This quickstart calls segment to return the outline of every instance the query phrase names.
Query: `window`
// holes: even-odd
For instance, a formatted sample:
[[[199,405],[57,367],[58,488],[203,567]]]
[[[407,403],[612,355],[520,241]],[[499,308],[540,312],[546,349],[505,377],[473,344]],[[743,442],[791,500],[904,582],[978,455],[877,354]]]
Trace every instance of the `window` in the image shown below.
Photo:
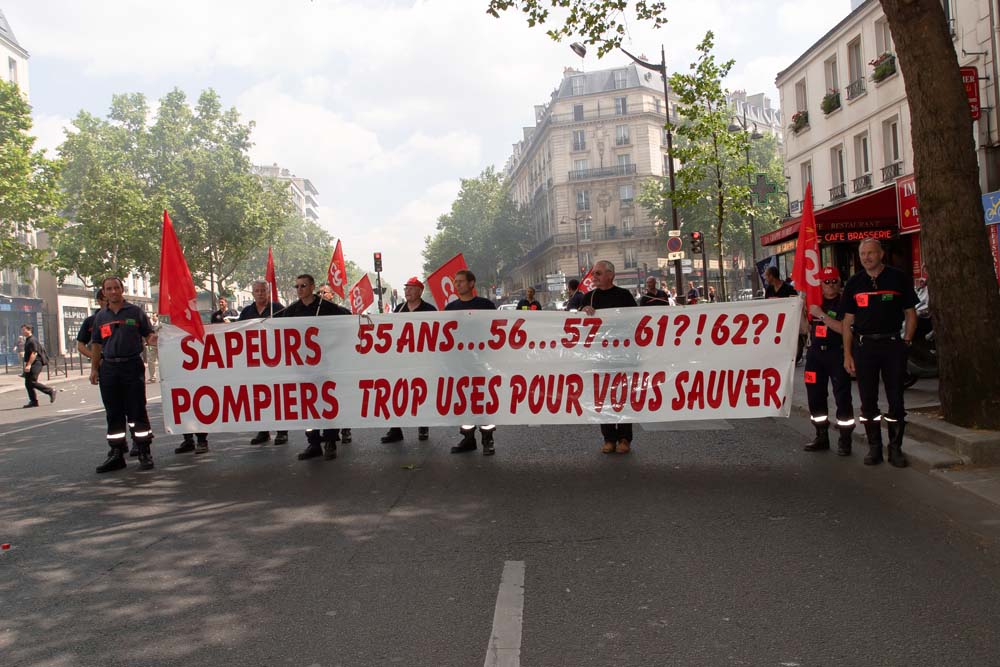
[[[581,268],[581,277],[589,268],[593,266],[593,259],[591,251],[584,251],[580,254]]]
[[[849,77],[851,82],[853,82],[864,79],[865,75],[861,46],[861,40],[858,36],[848,44],[848,55]]]
[[[9,57],[8,59],[9,75],[9,81],[13,83],[18,83],[17,61],[13,58]]]
[[[806,87],[805,78],[795,84],[796,111],[807,111],[807,104]]]
[[[637,250],[634,248],[626,248],[624,252],[624,269],[633,269],[637,267]]]
[[[615,97],[615,111],[616,115],[625,115],[627,112],[627,97]]]
[[[631,206],[634,198],[634,188],[632,184],[624,184],[619,187],[620,204],[623,206]]]
[[[654,104],[654,112],[657,113],[661,113],[662,111],[662,103],[658,98],[654,98],[653,100]]]
[[[586,241],[590,241],[590,226],[591,220],[589,215],[585,218],[581,218],[579,221],[580,233],[580,239]]]
[[[803,198],[804,200],[804,195],[807,184],[812,183],[812,178],[811,161],[806,161],[800,165],[801,186],[803,194]]]
[[[843,185],[845,177],[844,164],[844,147],[842,145],[831,148],[831,186]]]
[[[573,151],[579,151],[586,150],[586,145],[585,134],[584,130],[573,130]]]
[[[883,133],[885,164],[888,166],[900,161],[901,157],[899,141],[899,125],[898,116],[883,122]]]
[[[585,80],[583,76],[579,76],[571,78],[571,95],[575,96],[584,94],[584,86]]]
[[[630,215],[623,215],[621,218],[622,229],[624,234],[627,236],[631,235],[634,227],[634,216]]]
[[[573,161],[574,168],[573,166],[574,171],[584,171],[589,169],[589,161],[586,159],[577,159]]]
[[[589,190],[581,190],[576,193],[577,210],[588,211],[591,209],[589,195]]]
[[[826,92],[828,93],[839,90],[838,63],[836,55],[825,61],[824,66],[825,72]]]
[[[886,19],[882,18],[875,22],[876,50],[877,54],[890,53],[893,51],[893,45],[888,23]]]
[[[582,104],[578,104],[573,106],[574,121],[584,121],[584,108]]]
[[[663,174],[665,175],[669,174],[670,166],[669,156],[665,155],[663,157]]]
[[[619,146],[627,145],[630,143],[629,128],[627,125],[616,125],[616,145]]]
[[[622,172],[626,168],[631,165],[631,154],[621,154],[617,156],[617,162],[618,166],[622,168]]]
[[[623,89],[627,87],[627,70],[618,70],[614,72],[614,89],[619,90]]]
[[[856,174],[859,176],[871,173],[870,164],[869,141],[868,134],[864,133],[854,137],[855,168]]]

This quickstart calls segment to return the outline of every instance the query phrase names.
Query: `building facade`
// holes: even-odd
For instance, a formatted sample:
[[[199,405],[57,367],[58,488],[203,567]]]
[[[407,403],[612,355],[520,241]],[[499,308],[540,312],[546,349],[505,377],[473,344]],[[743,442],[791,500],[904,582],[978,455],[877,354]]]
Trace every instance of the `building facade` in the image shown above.
[[[287,169],[281,167],[276,163],[269,166],[263,165],[254,165],[252,169],[255,174],[262,177],[286,182],[294,205],[302,217],[314,221],[319,221],[318,203],[316,198],[319,193],[309,179],[296,176]]]
[[[810,182],[823,263],[837,266],[845,276],[858,270],[857,247],[862,237],[878,237],[888,250],[888,262],[913,273],[916,278],[922,274],[919,215],[913,173],[913,153],[910,138],[910,114],[904,86],[905,73],[899,69],[888,24],[877,0],[855,2],[851,13],[776,77],[783,116],[789,123],[783,147],[791,217],[782,227],[760,239],[783,275],[790,274],[806,185]],[[981,116],[974,124],[983,193],[1000,188],[994,144],[998,142],[997,95],[996,33],[993,14],[978,0],[942,0],[961,66],[976,68],[967,83],[981,95]]]
[[[505,168],[516,203],[531,210],[531,250],[504,275],[505,290],[514,297],[531,286],[543,301],[559,298],[563,288],[563,279],[582,275],[598,260],[609,260],[616,265],[618,284],[629,289],[638,285],[646,274],[659,275],[655,222],[635,201],[642,181],[666,174],[665,108],[661,77],[633,65],[585,73],[568,67],[547,104],[535,106],[535,125],[523,129],[523,138],[515,145]],[[672,105],[672,118],[678,118]]]

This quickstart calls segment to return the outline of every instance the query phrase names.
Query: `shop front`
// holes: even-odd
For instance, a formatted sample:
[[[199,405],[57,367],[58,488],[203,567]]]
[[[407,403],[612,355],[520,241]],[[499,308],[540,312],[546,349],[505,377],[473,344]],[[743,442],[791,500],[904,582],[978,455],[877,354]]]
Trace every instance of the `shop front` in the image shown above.
[[[23,347],[19,341],[21,334],[20,330],[23,324],[31,324],[34,329],[35,335],[44,346],[46,343],[43,322],[44,312],[42,300],[38,299],[6,296],[0,294],[0,363],[6,362],[7,366],[16,366],[21,362],[20,355],[23,351]]]

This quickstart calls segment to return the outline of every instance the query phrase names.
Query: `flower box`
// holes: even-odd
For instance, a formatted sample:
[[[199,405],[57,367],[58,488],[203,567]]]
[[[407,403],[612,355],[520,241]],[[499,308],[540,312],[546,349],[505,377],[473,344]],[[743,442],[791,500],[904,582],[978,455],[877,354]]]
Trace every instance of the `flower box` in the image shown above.
[[[841,108],[841,100],[839,91],[835,90],[830,90],[824,97],[821,103],[821,109],[826,116]]]
[[[872,80],[877,83],[882,81],[892,75],[896,73],[896,58],[894,54],[886,52],[868,63],[873,67]]]
[[[792,122],[789,128],[792,132],[797,134],[807,127],[809,126],[808,117],[808,112],[803,110],[796,113],[791,118]]]

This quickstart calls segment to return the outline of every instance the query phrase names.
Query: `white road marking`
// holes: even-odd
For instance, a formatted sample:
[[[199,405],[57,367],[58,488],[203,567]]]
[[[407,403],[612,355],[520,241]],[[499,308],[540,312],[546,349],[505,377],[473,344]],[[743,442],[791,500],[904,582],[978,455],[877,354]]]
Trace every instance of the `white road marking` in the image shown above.
[[[30,430],[37,429],[42,427],[67,421],[81,417],[103,412],[104,408],[102,407],[90,410],[85,412],[81,411],[71,415],[59,419],[55,419],[36,425],[24,427],[0,433],[0,437],[3,437]],[[161,400],[159,396],[147,398],[147,404]]]
[[[524,561],[505,561],[496,603],[492,630],[484,667],[519,667],[521,646],[524,597],[524,585],[525,565]]]

